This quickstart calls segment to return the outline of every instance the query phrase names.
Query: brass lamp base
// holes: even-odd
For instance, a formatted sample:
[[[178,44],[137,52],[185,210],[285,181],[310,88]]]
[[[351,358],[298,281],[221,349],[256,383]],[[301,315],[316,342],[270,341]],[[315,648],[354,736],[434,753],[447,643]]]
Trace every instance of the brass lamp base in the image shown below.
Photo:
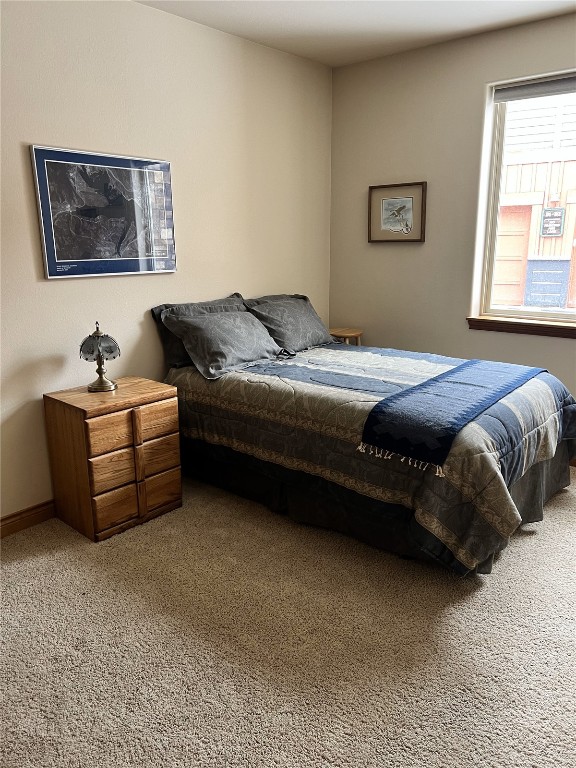
[[[105,376],[106,370],[104,366],[104,361],[102,355],[98,353],[97,362],[98,363],[96,371],[98,375],[98,378],[88,386],[88,392],[96,392],[111,391],[117,389],[117,384],[109,379]]]
[[[94,392],[111,391],[117,389],[117,384],[102,375],[88,386],[88,392]]]

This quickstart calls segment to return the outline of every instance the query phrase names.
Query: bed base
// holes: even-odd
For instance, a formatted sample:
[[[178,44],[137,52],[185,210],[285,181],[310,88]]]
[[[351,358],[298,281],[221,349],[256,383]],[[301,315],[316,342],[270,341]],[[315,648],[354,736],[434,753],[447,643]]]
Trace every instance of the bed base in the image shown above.
[[[260,460],[225,447],[212,445],[196,440],[182,438],[182,468],[187,475],[263,504],[273,511],[287,516],[295,522],[337,531],[382,550],[404,558],[437,563],[464,575],[467,571],[440,542],[430,541],[430,535],[415,521],[412,511],[400,505],[390,504],[366,497],[318,477]],[[570,484],[569,458],[567,446],[561,444],[554,459],[533,466],[510,491],[525,523],[542,520],[544,503],[555,493]],[[496,553],[476,569],[476,573],[490,573]]]

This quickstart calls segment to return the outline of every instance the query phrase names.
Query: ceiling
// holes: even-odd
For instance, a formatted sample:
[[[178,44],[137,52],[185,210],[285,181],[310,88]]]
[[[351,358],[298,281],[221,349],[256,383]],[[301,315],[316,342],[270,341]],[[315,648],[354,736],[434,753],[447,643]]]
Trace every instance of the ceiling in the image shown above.
[[[456,38],[560,15],[576,11],[576,0],[137,0],[141,4],[283,51],[336,67],[380,57]],[[576,59],[576,27],[575,23],[575,55]]]

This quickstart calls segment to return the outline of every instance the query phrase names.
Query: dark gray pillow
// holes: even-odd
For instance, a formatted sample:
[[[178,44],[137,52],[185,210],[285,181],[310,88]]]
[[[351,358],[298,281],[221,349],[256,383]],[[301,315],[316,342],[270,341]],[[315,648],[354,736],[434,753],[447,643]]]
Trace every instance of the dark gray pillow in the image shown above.
[[[244,368],[255,362],[275,358],[282,350],[274,341],[261,323],[248,312],[220,312],[194,316],[173,314],[173,308],[162,312],[162,321],[170,331],[181,339],[188,354],[199,372],[207,379],[216,379],[230,371]]]
[[[168,309],[177,315],[190,316],[196,316],[220,312],[242,312],[246,311],[241,293],[234,293],[230,296],[222,299],[192,303],[172,304],[163,304],[150,309],[156,323],[163,349],[167,366],[176,368],[190,366],[192,362],[181,339],[172,333],[162,321],[162,313]]]
[[[294,295],[282,297],[271,297],[245,301],[249,311],[262,323],[279,346],[291,352],[297,352],[307,348],[330,343],[333,339],[307,297]]]
[[[279,301],[284,301],[292,299],[300,299],[309,301],[308,297],[300,294],[275,294],[273,295],[266,295],[261,297],[250,299],[245,299],[244,304],[249,308],[264,303]]]

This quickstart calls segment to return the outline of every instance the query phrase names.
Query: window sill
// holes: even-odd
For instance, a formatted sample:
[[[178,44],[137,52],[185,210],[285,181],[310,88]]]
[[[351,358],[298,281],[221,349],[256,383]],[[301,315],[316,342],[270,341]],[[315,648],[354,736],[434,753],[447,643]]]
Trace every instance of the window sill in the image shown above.
[[[491,331],[567,338],[576,339],[576,325],[571,323],[505,318],[493,316],[484,316],[480,317],[467,317],[469,329]]]

